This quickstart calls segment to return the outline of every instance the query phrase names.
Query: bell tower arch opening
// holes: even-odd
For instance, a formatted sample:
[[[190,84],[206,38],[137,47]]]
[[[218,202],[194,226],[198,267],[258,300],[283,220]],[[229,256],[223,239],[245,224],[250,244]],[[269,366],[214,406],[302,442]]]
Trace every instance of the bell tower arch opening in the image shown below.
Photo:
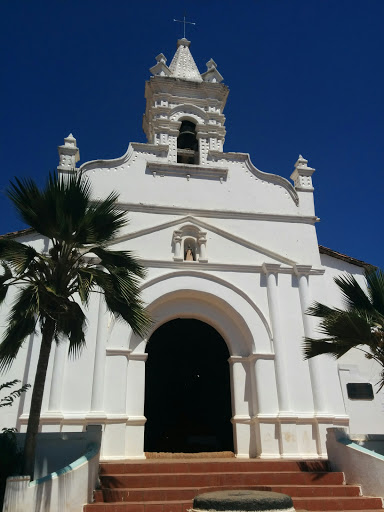
[[[195,164],[199,164],[199,155],[198,140],[196,134],[196,124],[189,120],[183,120],[180,127],[179,134],[177,141],[177,163]]]
[[[172,320],[159,327],[152,335],[147,345],[148,360],[146,364],[145,387],[145,408],[144,413],[147,420],[145,428],[144,452],[201,452],[234,451],[233,432],[231,421],[232,414],[229,366],[228,362],[229,352],[225,341],[215,329],[202,321],[184,318]]]

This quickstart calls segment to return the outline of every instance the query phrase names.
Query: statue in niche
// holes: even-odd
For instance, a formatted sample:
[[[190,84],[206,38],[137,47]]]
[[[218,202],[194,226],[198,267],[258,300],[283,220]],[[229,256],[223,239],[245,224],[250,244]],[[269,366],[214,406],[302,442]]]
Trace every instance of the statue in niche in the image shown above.
[[[185,254],[185,258],[184,256],[185,261],[195,261],[195,258],[192,250],[190,245],[188,245],[188,248]]]

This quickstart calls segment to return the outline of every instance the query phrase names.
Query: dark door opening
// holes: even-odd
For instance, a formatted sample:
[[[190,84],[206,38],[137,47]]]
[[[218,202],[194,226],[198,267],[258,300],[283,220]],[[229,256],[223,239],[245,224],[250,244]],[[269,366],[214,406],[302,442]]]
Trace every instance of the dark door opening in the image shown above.
[[[145,413],[146,419],[144,448],[145,452],[180,452],[187,453],[198,452],[233,451],[233,440],[232,425],[230,421],[232,415],[229,366],[228,362],[229,354],[226,344],[218,332],[206,323],[190,319],[177,319],[164,324],[154,332],[147,345],[148,359],[146,365],[145,392]]]

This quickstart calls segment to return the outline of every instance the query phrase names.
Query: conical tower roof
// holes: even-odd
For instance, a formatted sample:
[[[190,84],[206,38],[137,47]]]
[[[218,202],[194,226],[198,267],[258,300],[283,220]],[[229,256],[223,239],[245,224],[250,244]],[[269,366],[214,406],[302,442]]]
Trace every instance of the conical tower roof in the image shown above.
[[[189,49],[190,43],[187,39],[183,38],[177,41],[177,50],[169,67],[170,72],[172,77],[179,78],[185,80],[197,82],[202,82],[203,80],[197,67],[195,62]]]

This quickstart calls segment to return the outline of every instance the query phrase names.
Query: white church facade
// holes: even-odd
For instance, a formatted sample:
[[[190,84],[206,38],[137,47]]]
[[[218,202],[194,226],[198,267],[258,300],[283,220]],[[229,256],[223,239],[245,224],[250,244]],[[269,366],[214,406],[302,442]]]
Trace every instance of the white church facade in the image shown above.
[[[316,321],[304,313],[314,300],[342,307],[341,298],[332,277],[350,271],[363,281],[364,263],[318,246],[312,177],[314,170],[301,155],[293,167],[292,184],[285,178],[257,170],[248,154],[224,152],[225,126],[224,108],[229,91],[213,60],[207,62],[207,71],[200,75],[186,39],[180,39],[170,67],[161,53],[145,87],[146,107],[143,124],[148,143],[131,143],[125,155],[113,160],[94,160],[75,169],[80,154],[72,135],[59,147],[60,163],[57,171],[65,176],[80,171],[91,180],[94,198],[102,198],[114,190],[119,192],[119,207],[128,211],[130,222],[110,249],[135,251],[149,271],[142,285],[142,297],[154,321],[146,339],[141,339],[107,312],[102,298],[95,293],[89,304],[86,347],[78,359],[68,359],[68,345],[64,342],[53,349],[49,365],[41,419],[42,431],[83,431],[89,423],[103,425],[102,459],[145,458],[145,452],[208,451],[233,450],[238,457],[287,458],[326,458],[326,428],[342,426],[354,433],[381,433],[384,393],[375,394],[380,368],[357,351],[336,361],[325,355],[304,362],[301,344],[304,336],[316,337]],[[39,348],[39,333],[26,343],[6,377],[33,383]],[[13,426],[25,431],[31,394],[27,392],[16,406],[3,413],[0,428]],[[47,242],[37,233],[20,233],[17,239],[44,251]],[[352,396],[347,384],[373,385],[373,397]],[[2,325],[7,311],[2,311]]]

